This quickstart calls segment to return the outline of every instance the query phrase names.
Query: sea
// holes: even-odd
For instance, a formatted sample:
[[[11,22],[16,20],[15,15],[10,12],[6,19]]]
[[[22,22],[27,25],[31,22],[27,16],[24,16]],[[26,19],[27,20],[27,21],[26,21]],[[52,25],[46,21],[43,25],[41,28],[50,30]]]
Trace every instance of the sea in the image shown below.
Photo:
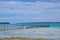
[[[0,38],[4,38],[8,37],[6,38],[15,37],[21,37],[34,38],[32,39],[37,38],[46,38],[52,40],[60,40],[60,22],[49,22],[45,23],[44,21],[44,23],[40,22],[36,23],[38,22],[34,23],[23,23],[11,24],[0,24],[0,27],[5,26],[3,27],[7,26],[11,27],[14,26],[18,26],[16,27],[21,26],[26,26],[24,27],[29,26],[29,27],[32,26],[33,27],[34,26],[47,25],[49,25],[49,27],[43,27],[35,28],[23,29],[13,29],[15,30],[10,29],[12,30],[0,31]]]
[[[49,27],[60,27],[60,22],[30,22],[26,23],[22,23],[10,24],[0,24],[0,27],[5,26],[3,27],[7,26],[11,26],[9,27],[14,26],[18,26],[16,27],[21,26],[38,26],[45,25],[49,25]]]

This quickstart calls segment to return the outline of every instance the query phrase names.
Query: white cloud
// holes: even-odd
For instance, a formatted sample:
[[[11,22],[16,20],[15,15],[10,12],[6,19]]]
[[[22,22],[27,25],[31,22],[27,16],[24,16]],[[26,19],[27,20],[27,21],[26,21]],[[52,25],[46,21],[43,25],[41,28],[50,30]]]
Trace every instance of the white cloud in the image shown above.
[[[21,20],[19,18],[21,17],[22,20],[30,19],[34,19],[34,18],[38,20],[39,19],[40,20],[41,19],[45,19],[49,20],[49,19],[53,20],[54,19],[55,20],[56,19],[60,20],[59,18],[60,18],[59,14],[60,16],[60,3],[54,2],[55,3],[47,2],[13,2],[9,1],[11,2],[0,2],[0,14],[2,14],[2,13],[7,15],[11,14],[11,15],[15,14],[17,16],[14,16],[15,20],[18,19],[16,20]],[[14,20],[12,16],[7,18],[7,17],[4,16],[4,19],[10,19]],[[1,19],[1,18],[0,17],[0,19]],[[2,20],[3,20],[3,19],[2,18]]]

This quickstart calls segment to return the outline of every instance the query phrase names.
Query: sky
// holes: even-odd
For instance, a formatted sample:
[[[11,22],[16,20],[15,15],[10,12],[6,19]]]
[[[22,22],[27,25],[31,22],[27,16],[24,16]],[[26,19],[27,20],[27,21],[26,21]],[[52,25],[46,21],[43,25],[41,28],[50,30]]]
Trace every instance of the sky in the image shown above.
[[[4,22],[17,23],[21,23],[24,22],[22,23],[27,22],[60,22],[60,0],[0,0],[0,22]]]

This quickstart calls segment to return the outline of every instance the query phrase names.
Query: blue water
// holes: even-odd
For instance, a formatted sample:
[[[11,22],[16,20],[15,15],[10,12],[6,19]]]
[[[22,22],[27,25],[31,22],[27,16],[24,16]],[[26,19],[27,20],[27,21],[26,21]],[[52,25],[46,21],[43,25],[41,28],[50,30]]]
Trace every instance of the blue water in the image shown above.
[[[60,27],[60,24],[50,24],[50,27]]]
[[[27,26],[36,26],[45,25],[49,25],[51,27],[60,27],[60,23],[56,22],[58,23],[54,22],[49,22],[51,23],[47,22],[39,22],[35,23],[20,23],[20,25]]]
[[[55,23],[51,22],[53,23],[41,22],[36,22],[34,23],[24,23],[12,24],[0,24],[0,28],[2,26],[18,26],[16,27],[21,26],[36,26],[45,25],[49,25],[51,27],[60,27],[60,23]]]

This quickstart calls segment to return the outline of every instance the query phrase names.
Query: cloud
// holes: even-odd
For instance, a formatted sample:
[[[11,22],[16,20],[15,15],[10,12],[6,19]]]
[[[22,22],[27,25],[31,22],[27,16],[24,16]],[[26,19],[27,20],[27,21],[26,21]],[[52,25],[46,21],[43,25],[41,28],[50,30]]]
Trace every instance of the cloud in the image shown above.
[[[6,21],[6,20],[12,22],[12,21],[15,22],[16,21],[16,22],[42,21],[43,20],[43,21],[54,21],[55,20],[55,21],[59,21],[60,19],[59,19],[60,17],[59,15],[60,15],[60,3],[58,2],[58,3],[57,2],[51,3],[51,2],[39,2],[39,1],[38,2],[13,2],[14,1],[4,2],[2,1],[2,2],[0,2],[0,21],[4,20],[3,21]],[[22,20],[24,20],[22,21]],[[17,20],[17,21],[16,20]]]

